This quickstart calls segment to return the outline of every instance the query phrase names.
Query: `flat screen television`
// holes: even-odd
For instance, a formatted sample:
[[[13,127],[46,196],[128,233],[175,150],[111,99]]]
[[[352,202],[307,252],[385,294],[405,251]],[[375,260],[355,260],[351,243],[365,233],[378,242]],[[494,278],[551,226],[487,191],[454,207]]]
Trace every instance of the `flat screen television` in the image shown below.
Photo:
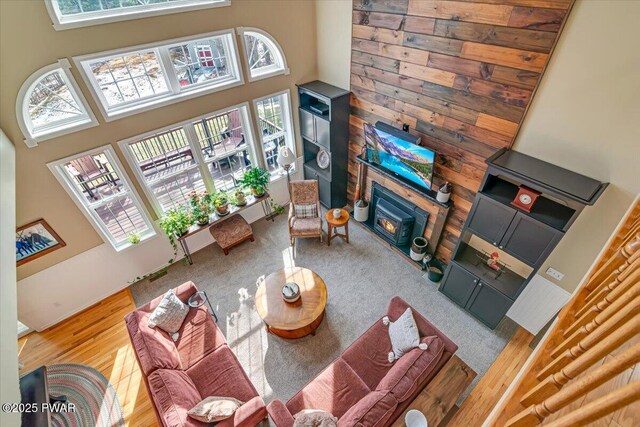
[[[376,164],[417,186],[430,190],[432,182],[435,153],[428,149],[408,141],[398,136],[384,131],[365,122],[364,130],[368,161]],[[413,138],[409,133],[409,137]]]

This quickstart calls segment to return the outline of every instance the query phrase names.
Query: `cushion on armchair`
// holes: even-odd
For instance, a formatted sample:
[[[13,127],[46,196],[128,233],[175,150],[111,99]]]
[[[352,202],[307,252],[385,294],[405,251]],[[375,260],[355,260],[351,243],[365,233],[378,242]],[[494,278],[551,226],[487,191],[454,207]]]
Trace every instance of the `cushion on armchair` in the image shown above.
[[[299,219],[308,218],[314,218],[318,217],[318,211],[316,202],[311,204],[294,204],[294,211],[295,217]]]

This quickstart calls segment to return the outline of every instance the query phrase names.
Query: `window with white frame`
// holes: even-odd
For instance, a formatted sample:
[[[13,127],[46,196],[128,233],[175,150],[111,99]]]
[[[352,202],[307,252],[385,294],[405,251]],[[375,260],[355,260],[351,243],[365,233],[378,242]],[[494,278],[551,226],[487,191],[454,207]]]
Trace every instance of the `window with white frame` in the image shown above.
[[[95,118],[72,77],[69,71],[70,63],[64,59],[54,64],[44,67],[34,73],[23,83],[17,98],[16,113],[20,127],[25,137],[25,143],[31,147],[42,141],[78,130],[97,125]]]
[[[156,235],[155,230],[129,180],[118,161],[113,150],[109,145],[48,164],[50,168],[60,182],[103,237],[108,242],[118,251],[130,246],[129,237],[135,234],[141,241]]]
[[[59,30],[126,20],[171,13],[175,13],[206,8],[230,5],[230,0],[44,0],[55,29]]]
[[[238,31],[242,40],[246,60],[249,74],[249,80],[253,81],[282,74],[290,74],[283,51],[275,39],[265,31],[255,28],[239,28]]]
[[[217,32],[103,53],[75,57],[74,60],[79,67],[106,120],[112,120],[132,114],[242,84],[243,78],[239,66],[236,48],[232,30]]]
[[[201,192],[206,190],[210,192],[231,190],[237,186],[237,182],[251,166],[256,164],[248,107],[246,103],[222,111],[205,115],[147,134],[119,142],[126,156],[159,215],[175,207],[188,205],[191,191]]]
[[[290,92],[287,90],[285,91],[262,98],[254,100],[258,124],[258,132],[260,136],[265,165],[270,172],[279,172],[281,168],[277,163],[278,150],[282,147],[287,146],[294,154],[296,153],[291,114],[290,99]]]

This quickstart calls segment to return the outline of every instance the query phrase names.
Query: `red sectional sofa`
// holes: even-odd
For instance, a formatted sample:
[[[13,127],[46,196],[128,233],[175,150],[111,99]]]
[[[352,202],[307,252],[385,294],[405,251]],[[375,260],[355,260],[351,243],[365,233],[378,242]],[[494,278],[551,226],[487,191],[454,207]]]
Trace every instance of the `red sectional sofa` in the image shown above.
[[[286,403],[276,400],[270,403],[267,409],[277,427],[291,427],[294,422],[293,415],[304,409],[320,409],[330,412],[338,418],[338,426],[379,427],[389,425],[402,413],[456,351],[458,347],[424,317],[412,309],[420,334],[421,342],[428,344],[428,350],[414,349],[392,363],[388,362],[388,353],[392,350],[387,327],[381,320],[376,322],[337,359]],[[388,306],[387,315],[394,322],[410,305],[398,297],[394,297]]]
[[[160,296],[126,316],[125,320],[132,344],[160,425],[167,427],[203,427],[209,425],[188,417],[187,412],[207,396],[218,396],[233,397],[245,403],[235,412],[234,416],[216,424],[220,427],[239,426],[253,427],[266,418],[267,412],[263,401],[226,342],[226,339],[213,320],[209,310],[204,306],[190,309],[181,329],[178,341],[174,342],[168,334],[160,329],[147,327],[148,318],[164,296]],[[192,282],[188,282],[175,289],[176,294],[185,304],[197,288]]]

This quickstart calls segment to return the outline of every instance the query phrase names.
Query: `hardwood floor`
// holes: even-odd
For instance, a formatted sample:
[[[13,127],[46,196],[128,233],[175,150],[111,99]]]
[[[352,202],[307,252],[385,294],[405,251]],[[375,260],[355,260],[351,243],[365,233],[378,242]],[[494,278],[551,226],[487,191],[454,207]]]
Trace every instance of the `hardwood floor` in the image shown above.
[[[463,403],[460,408],[447,425],[455,427],[459,426],[472,427],[481,426],[495,405],[499,400],[533,351],[529,345],[534,336],[524,329],[519,328],[487,372],[481,379]]]
[[[132,349],[124,322],[124,316],[135,308],[130,292],[126,289],[108,298],[80,313],[42,332],[33,332],[19,339],[19,361],[25,365],[20,373],[24,374],[42,365],[60,363],[78,363],[91,366],[102,372],[115,388],[124,414],[127,425],[136,427],[153,426],[158,424]]]
[[[130,292],[126,289],[43,332],[33,332],[19,339],[19,361],[25,365],[20,373],[26,373],[42,365],[60,363],[80,363],[94,367],[104,374],[115,388],[121,404],[127,425],[137,427],[154,426],[158,424],[136,361],[123,320],[124,316],[135,308]],[[495,404],[500,398],[531,352],[529,344],[533,336],[525,330],[520,328],[448,424],[450,426],[480,426]]]

